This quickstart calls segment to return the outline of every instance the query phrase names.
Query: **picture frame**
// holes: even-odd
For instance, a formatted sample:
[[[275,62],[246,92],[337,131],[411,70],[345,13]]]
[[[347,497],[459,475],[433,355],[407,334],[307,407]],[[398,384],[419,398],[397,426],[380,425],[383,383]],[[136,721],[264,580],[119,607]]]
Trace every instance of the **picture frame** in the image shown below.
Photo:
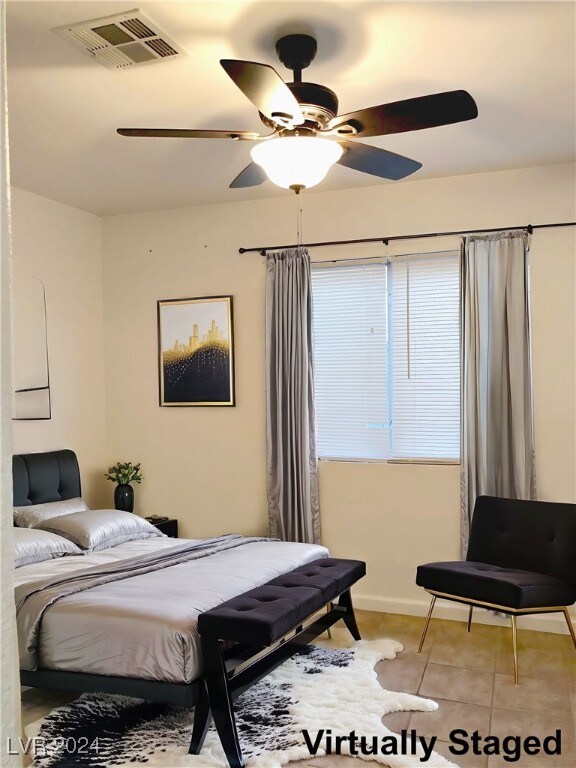
[[[157,302],[159,385],[159,403],[160,407],[235,406],[233,307],[233,297],[228,295],[161,300]]]

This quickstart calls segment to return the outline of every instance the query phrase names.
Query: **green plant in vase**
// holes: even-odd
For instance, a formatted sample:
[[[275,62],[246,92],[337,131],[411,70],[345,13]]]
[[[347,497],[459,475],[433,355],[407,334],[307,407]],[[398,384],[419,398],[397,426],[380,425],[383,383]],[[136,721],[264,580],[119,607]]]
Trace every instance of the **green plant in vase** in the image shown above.
[[[107,479],[118,484],[114,492],[114,503],[116,509],[129,512],[133,512],[134,506],[134,490],[131,483],[141,483],[143,478],[140,463],[134,464],[131,462],[118,462],[109,468],[105,476]]]

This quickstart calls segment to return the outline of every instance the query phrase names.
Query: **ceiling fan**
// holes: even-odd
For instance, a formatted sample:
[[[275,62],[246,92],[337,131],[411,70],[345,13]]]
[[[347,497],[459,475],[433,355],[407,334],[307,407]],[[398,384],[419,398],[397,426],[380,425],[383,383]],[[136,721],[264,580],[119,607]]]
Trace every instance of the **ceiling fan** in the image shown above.
[[[379,105],[338,116],[338,97],[326,86],[302,81],[302,72],[316,57],[317,41],[309,35],[294,34],[281,37],[276,44],[276,51],[281,62],[293,72],[293,82],[285,83],[272,66],[260,63],[227,59],[219,62],[237,86],[259,111],[260,119],[272,131],[266,135],[245,131],[217,130],[120,128],[117,132],[124,136],[186,138],[212,138],[257,141],[251,152],[253,160],[230,184],[231,188],[251,187],[262,183],[268,178],[276,184],[297,192],[320,182],[334,163],[382,178],[396,180],[406,177],[422,167],[419,162],[383,149],[352,141],[348,139],[385,135],[451,124],[476,118],[478,111],[474,99],[464,90],[451,91]]]

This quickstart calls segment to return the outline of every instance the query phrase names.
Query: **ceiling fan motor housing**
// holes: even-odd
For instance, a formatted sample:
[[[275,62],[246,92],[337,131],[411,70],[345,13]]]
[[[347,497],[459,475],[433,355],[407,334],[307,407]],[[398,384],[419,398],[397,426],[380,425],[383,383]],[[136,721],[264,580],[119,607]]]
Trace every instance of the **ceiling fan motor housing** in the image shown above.
[[[286,84],[297,100],[306,119],[306,127],[322,129],[338,114],[338,99],[336,95],[331,89],[319,84],[303,82],[293,82]],[[260,112],[260,117],[263,123],[270,127],[276,127],[275,123]]]
[[[299,103],[302,111],[305,116],[320,124],[320,127],[325,127],[329,121],[337,115],[338,111],[338,99],[335,93],[330,89],[325,86],[313,83],[302,82],[286,83]]]
[[[302,70],[308,67],[315,58],[317,51],[317,43],[314,37],[303,34],[292,34],[281,37],[276,44],[276,52],[281,62],[289,69],[293,71],[293,82],[286,84],[297,100],[306,119],[305,128],[322,129],[338,114],[338,100],[336,94],[325,86],[313,83],[302,82],[301,75]],[[265,118],[263,122],[270,125]]]

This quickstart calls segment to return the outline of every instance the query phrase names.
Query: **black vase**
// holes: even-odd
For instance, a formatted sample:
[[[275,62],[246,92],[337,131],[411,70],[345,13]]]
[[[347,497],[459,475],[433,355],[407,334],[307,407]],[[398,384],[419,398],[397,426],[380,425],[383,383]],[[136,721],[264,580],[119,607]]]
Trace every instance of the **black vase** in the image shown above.
[[[134,506],[134,490],[130,484],[120,484],[115,488],[114,495],[114,499],[115,509],[129,512],[133,512]]]

